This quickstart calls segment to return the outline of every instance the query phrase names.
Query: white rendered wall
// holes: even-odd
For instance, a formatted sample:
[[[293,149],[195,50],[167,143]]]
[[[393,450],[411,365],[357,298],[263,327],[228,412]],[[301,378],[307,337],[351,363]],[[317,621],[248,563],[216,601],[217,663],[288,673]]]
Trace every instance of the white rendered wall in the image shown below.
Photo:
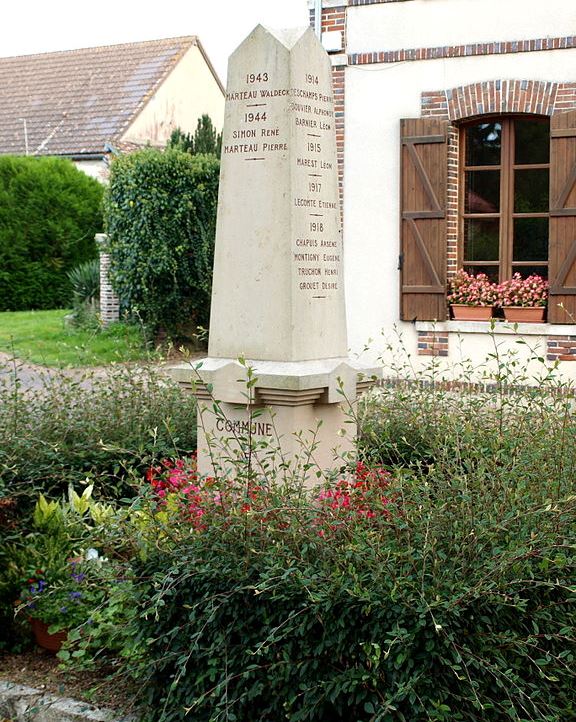
[[[363,356],[370,361],[384,352],[386,341],[400,330],[408,348],[416,355],[417,331],[414,324],[399,322],[399,206],[400,118],[421,117],[421,92],[447,89],[495,79],[524,79],[554,82],[573,82],[576,78],[576,49],[381,64],[350,66],[346,69],[345,188],[344,199],[344,254],[349,341],[352,353],[360,353],[368,345],[371,350]],[[469,351],[474,348],[480,356],[487,350],[485,337],[481,334],[466,335],[462,348]],[[425,0],[433,6],[449,4],[448,0]],[[413,3],[403,2],[368,7],[409,6]],[[565,333],[576,334],[576,327],[567,325]],[[476,0],[457,0],[463,4],[475,4]],[[576,362],[562,367],[576,367]],[[540,37],[535,28],[533,36]],[[451,337],[450,349],[455,345]],[[513,345],[517,339],[509,339]]]
[[[90,177],[94,178],[102,183],[107,183],[109,175],[109,169],[104,160],[82,160],[80,161],[73,161],[76,168],[80,170]]]
[[[347,25],[347,52],[352,53],[490,42],[564,36],[573,34],[576,30],[576,2],[572,0],[494,0],[411,0],[407,2],[393,2],[348,8]]]
[[[395,332],[385,334],[390,341],[390,348],[382,348],[378,360],[384,367],[384,377],[408,377],[423,374],[429,379],[433,367],[436,380],[453,378],[482,383],[490,382],[485,373],[490,372],[493,380],[499,363],[513,373],[515,381],[538,386],[550,372],[552,364],[546,361],[546,338],[538,332],[538,324],[522,324],[515,326],[498,321],[493,328],[487,322],[450,322],[444,323],[416,323],[418,330],[449,331],[450,352],[448,357],[417,356],[414,328],[408,324],[404,324]],[[576,362],[560,362],[559,368],[554,373],[554,378],[576,383]],[[556,325],[552,327],[553,333],[566,333],[565,328]]]
[[[122,140],[145,144],[149,142],[153,145],[165,145],[173,129],[178,127],[185,132],[193,133],[196,129],[198,119],[204,114],[208,114],[217,130],[222,130],[224,110],[224,95],[198,47],[194,46],[188,50],[124,134]]]

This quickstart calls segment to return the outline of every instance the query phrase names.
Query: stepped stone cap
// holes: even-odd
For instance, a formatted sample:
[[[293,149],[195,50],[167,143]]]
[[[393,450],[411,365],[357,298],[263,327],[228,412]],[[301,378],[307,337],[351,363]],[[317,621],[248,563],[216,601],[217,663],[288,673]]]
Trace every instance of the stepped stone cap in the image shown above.
[[[354,402],[357,398],[357,384],[362,380],[379,379],[382,374],[382,368],[369,366],[348,358],[325,359],[302,362],[276,362],[253,360],[248,360],[243,363],[233,359],[207,358],[191,364],[181,364],[170,369],[170,375],[177,382],[190,384],[191,378],[204,387],[211,384],[215,399],[229,403],[245,404],[249,403],[248,392],[248,369],[251,369],[252,378],[256,380],[254,386],[258,397],[258,389],[270,389],[302,392],[314,389],[323,389],[322,403],[336,403],[346,401]]]

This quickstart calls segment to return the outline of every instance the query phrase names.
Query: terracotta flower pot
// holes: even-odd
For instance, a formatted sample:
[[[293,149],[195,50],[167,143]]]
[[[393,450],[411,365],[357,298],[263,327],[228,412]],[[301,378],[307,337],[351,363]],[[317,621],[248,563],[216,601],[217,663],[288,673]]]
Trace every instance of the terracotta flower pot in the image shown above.
[[[493,306],[472,306],[461,304],[451,304],[452,313],[454,320],[481,321],[488,321],[492,318]]]
[[[41,647],[47,650],[55,653],[59,651],[67,637],[67,631],[61,631],[50,635],[48,632],[49,625],[39,619],[31,618],[30,620],[33,633],[37,644]]]
[[[545,310],[544,306],[525,307],[517,306],[503,306],[504,310],[505,320],[516,323],[540,323],[544,322]]]

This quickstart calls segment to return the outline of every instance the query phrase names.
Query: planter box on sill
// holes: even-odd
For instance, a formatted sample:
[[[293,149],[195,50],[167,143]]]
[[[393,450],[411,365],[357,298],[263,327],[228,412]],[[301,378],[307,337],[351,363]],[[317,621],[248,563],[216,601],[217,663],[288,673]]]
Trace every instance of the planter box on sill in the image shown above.
[[[493,306],[474,306],[462,304],[450,304],[454,320],[477,321],[491,321],[493,310]]]
[[[526,307],[518,306],[505,306],[503,307],[505,318],[507,321],[515,323],[543,323],[545,319],[545,307],[543,306]]]

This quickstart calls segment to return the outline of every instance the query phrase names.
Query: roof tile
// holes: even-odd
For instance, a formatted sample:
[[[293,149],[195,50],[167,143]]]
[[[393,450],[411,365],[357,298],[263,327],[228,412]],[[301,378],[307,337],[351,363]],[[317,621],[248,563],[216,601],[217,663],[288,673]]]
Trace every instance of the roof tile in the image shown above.
[[[25,125],[28,138],[28,154],[73,155],[104,152],[106,143],[117,141],[145,103],[187,50],[198,42],[194,35],[176,38],[16,57],[0,58],[0,154],[26,154]]]

